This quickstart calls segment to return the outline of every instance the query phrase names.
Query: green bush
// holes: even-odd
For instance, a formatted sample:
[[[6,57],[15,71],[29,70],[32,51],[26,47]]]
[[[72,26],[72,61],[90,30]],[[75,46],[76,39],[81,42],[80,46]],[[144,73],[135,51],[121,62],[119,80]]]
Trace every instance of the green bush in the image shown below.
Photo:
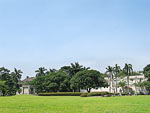
[[[88,93],[88,96],[103,96],[108,95],[106,96],[110,96],[112,95],[108,92],[91,92],[93,93]]]
[[[112,93],[106,92],[96,92],[88,93],[74,92],[52,92],[48,93],[40,93],[37,95],[42,96],[79,96],[84,97],[97,96],[109,97],[113,95]]]
[[[79,96],[83,93],[77,92],[51,92],[49,93],[40,93],[37,95],[42,96]]]
[[[122,96],[130,95],[128,93],[122,93]]]
[[[88,97],[88,93],[83,93],[79,96],[82,97]]]
[[[113,93],[113,95],[118,96],[121,94],[119,93]]]

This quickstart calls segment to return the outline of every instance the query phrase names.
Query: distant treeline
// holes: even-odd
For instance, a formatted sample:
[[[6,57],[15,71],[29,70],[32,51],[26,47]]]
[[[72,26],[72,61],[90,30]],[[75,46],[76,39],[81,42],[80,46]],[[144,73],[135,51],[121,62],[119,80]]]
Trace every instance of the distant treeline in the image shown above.
[[[36,72],[36,76],[34,80],[33,81],[24,83],[24,84],[33,85],[37,93],[61,92],[80,92],[80,89],[86,89],[89,93],[93,87],[94,88],[106,87],[110,86],[110,90],[114,88],[114,93],[117,93],[118,89],[118,87],[121,87],[123,91],[127,91],[127,93],[131,93],[131,90],[129,86],[129,77],[132,76],[136,75],[137,76],[143,74],[147,80],[143,82],[140,82],[135,84],[136,86],[145,88],[146,90],[150,92],[150,65],[148,65],[140,72],[134,72],[131,64],[125,64],[124,68],[122,69],[116,64],[114,67],[108,66],[105,73],[100,73],[99,71],[88,68],[90,67],[85,67],[77,62],[73,63],[72,62],[70,66],[64,66],[57,70],[55,69],[49,69],[49,70],[41,66],[38,70],[34,71]],[[21,92],[21,81],[22,71],[20,70],[15,69],[14,72],[9,72],[11,71],[3,67],[1,68],[0,69],[0,94],[4,96],[7,95],[15,95],[17,91],[18,93]],[[128,79],[125,81],[120,81],[118,84],[118,79],[121,77],[125,77]],[[107,81],[103,78],[107,77],[108,79]],[[123,90],[126,88],[128,90]]]

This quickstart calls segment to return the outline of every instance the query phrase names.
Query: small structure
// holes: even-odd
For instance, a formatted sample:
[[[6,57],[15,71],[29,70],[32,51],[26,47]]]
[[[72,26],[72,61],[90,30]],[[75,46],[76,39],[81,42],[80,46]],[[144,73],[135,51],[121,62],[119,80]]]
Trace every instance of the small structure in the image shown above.
[[[34,77],[28,77],[27,75],[26,79],[24,79],[21,83],[22,87],[19,89],[21,89],[21,93],[20,94],[26,95],[35,94],[35,90],[34,86],[30,84],[33,80],[34,79],[36,78]]]

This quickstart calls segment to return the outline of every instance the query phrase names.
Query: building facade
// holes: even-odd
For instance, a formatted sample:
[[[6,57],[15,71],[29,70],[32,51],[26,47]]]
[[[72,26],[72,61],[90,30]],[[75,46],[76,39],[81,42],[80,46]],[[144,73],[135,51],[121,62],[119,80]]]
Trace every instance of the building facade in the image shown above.
[[[36,94],[35,91],[35,89],[33,85],[30,85],[30,81],[31,82],[36,78],[34,77],[29,77],[27,76],[21,83],[21,87],[20,90],[21,88],[21,93],[19,94],[25,95]],[[17,92],[17,94],[18,94],[18,93]]]

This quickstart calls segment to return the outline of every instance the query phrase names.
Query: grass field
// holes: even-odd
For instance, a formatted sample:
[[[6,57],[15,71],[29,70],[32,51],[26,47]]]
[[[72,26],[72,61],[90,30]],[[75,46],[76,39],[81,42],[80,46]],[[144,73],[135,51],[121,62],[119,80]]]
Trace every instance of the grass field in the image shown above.
[[[5,97],[0,97],[0,113],[150,113],[150,96],[134,96],[116,97],[71,97],[72,96],[64,97],[49,97],[31,96],[23,96],[19,95],[21,96]]]

